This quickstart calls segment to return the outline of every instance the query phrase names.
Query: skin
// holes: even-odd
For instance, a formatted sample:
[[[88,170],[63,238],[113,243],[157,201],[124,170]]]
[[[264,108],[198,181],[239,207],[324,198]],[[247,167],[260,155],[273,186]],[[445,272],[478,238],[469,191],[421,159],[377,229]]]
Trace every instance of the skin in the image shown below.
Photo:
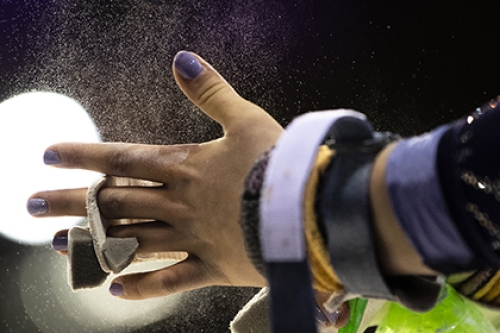
[[[200,144],[165,146],[115,143],[88,144],[74,143],[61,143],[46,148],[57,153],[61,161],[59,168],[94,170],[108,175],[144,179],[162,184],[155,187],[108,187],[101,190],[98,196],[99,206],[103,215],[115,224],[107,230],[112,237],[137,237],[140,244],[138,252],[146,254],[151,252],[184,251],[188,253],[187,259],[172,266],[156,271],[119,276],[113,281],[123,287],[123,299],[136,300],[162,296],[212,285],[224,285],[261,287],[266,285],[266,280],[259,274],[246,256],[242,234],[238,223],[244,178],[258,157],[273,146],[284,129],[261,108],[239,96],[225,80],[207,63],[197,56],[203,67],[202,73],[193,80],[184,79],[173,67],[176,82],[185,95],[199,108],[223,127],[224,136],[216,140]],[[384,180],[387,159],[394,144],[382,151],[376,159],[370,185],[377,253],[383,272],[388,275],[409,274],[435,274],[425,266],[399,225],[392,211]],[[35,193],[30,197],[45,199],[49,208],[48,213],[36,217],[69,215],[86,216],[85,201],[86,189],[67,189]],[[130,225],[119,225],[118,218],[149,220]]]
[[[404,275],[436,275],[437,273],[425,265],[398,222],[392,209],[385,180],[386,168],[387,162],[391,152],[396,147],[397,143],[392,143],[379,153],[375,161],[370,182],[370,194],[371,206],[373,214],[374,232],[377,256],[382,272],[389,276]]]
[[[243,180],[258,156],[271,148],[282,132],[282,127],[261,108],[240,97],[224,79],[200,57],[204,72],[192,80],[185,80],[174,67],[173,71],[177,83],[186,96],[204,112],[223,127],[224,136],[216,140],[200,144],[165,146],[130,144],[89,144],[61,143],[46,148],[58,153],[62,163],[55,166],[61,168],[94,170],[109,175],[144,179],[162,183],[161,187],[147,188],[104,188],[98,196],[99,206],[107,219],[134,218],[155,221],[126,226],[109,227],[108,234],[114,237],[137,237],[140,243],[139,252],[185,251],[190,255],[186,260],[162,270],[118,277],[114,282],[123,285],[124,293],[121,297],[125,299],[142,299],[161,296],[211,285],[254,286],[266,286],[266,281],[255,269],[246,255],[242,235],[238,221]],[[49,210],[44,216],[78,215],[85,216],[85,189],[68,189],[33,194],[31,198],[43,198],[48,202]]]

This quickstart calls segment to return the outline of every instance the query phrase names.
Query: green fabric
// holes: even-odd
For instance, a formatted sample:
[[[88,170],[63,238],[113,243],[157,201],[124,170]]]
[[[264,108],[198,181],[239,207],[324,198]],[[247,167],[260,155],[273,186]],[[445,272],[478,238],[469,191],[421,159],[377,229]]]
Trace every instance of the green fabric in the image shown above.
[[[491,323],[483,314],[475,304],[458,294],[452,287],[448,286],[444,291],[441,301],[439,301],[435,308],[425,313],[419,313],[413,312],[403,307],[396,303],[391,303],[387,314],[380,324],[376,332],[381,333],[432,333],[436,332],[445,333],[496,333],[495,329]]]
[[[350,311],[350,318],[349,323],[338,331],[340,333],[356,333],[362,320],[368,301],[367,299],[363,298],[356,298],[349,301]]]

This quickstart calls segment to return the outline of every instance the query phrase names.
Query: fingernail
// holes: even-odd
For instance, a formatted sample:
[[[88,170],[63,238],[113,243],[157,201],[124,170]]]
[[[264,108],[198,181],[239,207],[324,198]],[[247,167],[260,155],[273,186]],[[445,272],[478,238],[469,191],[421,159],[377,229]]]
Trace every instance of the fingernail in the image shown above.
[[[51,165],[60,164],[61,162],[61,160],[59,156],[56,151],[50,150],[46,150],[44,153],[43,159],[45,164],[47,165]]]
[[[52,247],[55,251],[62,252],[67,252],[68,250],[68,232],[69,231],[66,230],[56,233],[52,241]]]
[[[124,290],[122,285],[118,283],[114,282],[115,283],[112,283],[109,289],[110,293],[114,296],[116,296],[118,297],[123,295],[124,294]]]
[[[28,200],[27,205],[27,209],[29,213],[30,214],[35,216],[38,215],[42,215],[48,212],[48,205],[47,201],[43,199],[33,198]]]
[[[325,310],[323,310],[319,307],[316,307],[315,316],[318,323],[325,327],[335,326],[338,320],[341,313],[341,309],[338,309],[332,313],[329,312]]]
[[[328,311],[325,310],[325,314],[328,319],[332,324],[333,325],[335,325],[337,322],[341,313],[341,311],[342,310],[338,309],[332,313]]]
[[[179,74],[184,78],[188,80],[191,80],[195,78],[200,75],[203,70],[203,67],[196,57],[192,54],[186,51],[179,51],[174,58],[174,65]]]
[[[318,307],[316,307],[315,312],[315,317],[318,323],[322,325],[323,327],[327,327],[329,323],[328,324],[328,319],[322,310]]]

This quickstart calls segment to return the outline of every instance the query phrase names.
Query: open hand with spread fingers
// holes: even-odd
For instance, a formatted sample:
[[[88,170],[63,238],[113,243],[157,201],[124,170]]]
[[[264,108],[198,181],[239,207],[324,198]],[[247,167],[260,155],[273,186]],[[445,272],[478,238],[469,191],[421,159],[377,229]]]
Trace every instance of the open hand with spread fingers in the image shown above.
[[[142,254],[173,251],[186,252],[189,256],[184,260],[161,270],[120,276],[113,281],[111,291],[114,295],[127,299],[142,299],[161,296],[211,285],[264,286],[267,282],[256,270],[246,255],[242,233],[239,225],[240,201],[245,177],[259,155],[272,147],[282,132],[281,126],[261,108],[239,96],[227,82],[207,63],[195,54],[183,50],[175,56],[173,68],[176,82],[187,97],[204,112],[223,127],[224,137],[206,143],[170,146],[115,143],[87,144],[77,143],[63,143],[53,145],[46,150],[44,157],[45,163],[56,167],[94,170],[107,175],[148,180],[162,185],[154,187],[104,187],[97,196],[101,212],[108,220],[137,219],[150,221],[127,225],[116,225],[108,228],[108,235],[115,237],[136,237],[139,242],[138,252]],[[32,215],[39,216],[86,215],[85,198],[87,189],[65,189],[35,193],[28,201],[28,209]],[[64,238],[61,233],[55,237]]]

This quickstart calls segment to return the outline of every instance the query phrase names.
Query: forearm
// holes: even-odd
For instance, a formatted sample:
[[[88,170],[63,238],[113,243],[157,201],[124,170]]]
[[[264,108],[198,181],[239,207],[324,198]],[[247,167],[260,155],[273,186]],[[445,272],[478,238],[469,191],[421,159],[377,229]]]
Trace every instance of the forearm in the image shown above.
[[[386,275],[434,275],[437,273],[426,266],[406,235],[397,220],[391,205],[385,179],[387,162],[390,154],[398,143],[392,143],[379,153],[375,161],[370,184],[370,197],[373,216],[373,230],[377,256],[381,270]]]

